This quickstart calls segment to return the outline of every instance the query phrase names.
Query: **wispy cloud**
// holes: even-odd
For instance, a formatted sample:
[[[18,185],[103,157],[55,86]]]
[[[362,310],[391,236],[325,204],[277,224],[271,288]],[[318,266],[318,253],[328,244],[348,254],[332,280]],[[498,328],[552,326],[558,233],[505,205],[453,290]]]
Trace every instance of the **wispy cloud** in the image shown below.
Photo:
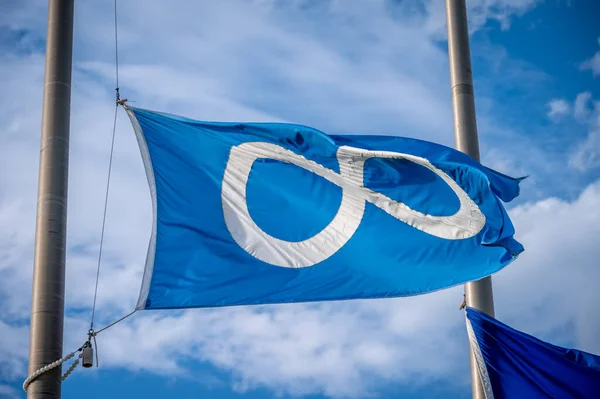
[[[578,122],[588,127],[588,134],[586,138],[578,144],[570,159],[570,165],[581,171],[586,171],[600,167],[600,100],[593,99],[590,92],[583,92],[578,95],[575,101],[574,110],[574,115]]]
[[[538,0],[476,0],[467,2],[469,31],[474,32],[480,29],[491,20],[499,23],[503,30],[509,29],[512,20],[521,16],[533,8],[542,1]],[[444,5],[444,1],[440,0],[429,0],[422,3],[418,1],[413,1],[399,2],[405,12],[404,17],[410,16],[414,17],[416,10],[423,10],[424,27],[429,34],[436,37],[446,37],[446,17]]]
[[[562,99],[554,99],[548,103],[548,116],[551,120],[556,121],[560,120],[564,116],[570,113],[571,109],[569,104],[566,100]]]
[[[582,71],[589,70],[591,71],[594,77],[598,75],[600,75],[600,50],[598,50],[591,58],[586,60],[582,63],[581,62],[580,68]],[[600,36],[598,39],[598,43],[600,46]]]
[[[443,2],[236,1],[225,0],[217,2],[119,2],[120,27],[121,93],[145,107],[211,120],[282,120],[314,125],[328,132],[399,134],[452,144],[452,120],[447,58],[443,36],[445,17]],[[266,387],[276,392],[361,397],[376,391],[379,383],[427,384],[434,380],[465,386],[469,383],[463,315],[456,309],[462,298],[461,287],[429,295],[395,300],[140,313],[100,335],[102,366],[193,378],[195,364],[205,363],[232,373],[237,390]],[[0,57],[0,87],[13,95],[0,97],[0,225],[10,227],[0,230],[0,357],[0,376],[24,378],[31,290],[43,71],[43,51],[38,42],[45,36],[46,1],[13,2],[0,17],[0,29],[23,32],[16,46],[4,47]],[[552,199],[530,203],[510,211],[527,250],[522,259],[497,276],[495,288],[500,316],[529,331],[595,351],[600,328],[589,314],[599,299],[594,289],[581,289],[600,279],[593,263],[599,252],[589,238],[598,235],[596,202],[600,200],[600,184],[595,182],[574,202]],[[112,31],[112,0],[81,3],[76,9],[68,226],[66,352],[78,347],[86,336],[92,299],[114,104],[114,54]],[[113,321],[133,308],[139,290],[151,220],[150,198],[137,145],[126,116],[120,113],[109,204],[104,258],[99,281],[98,324]],[[490,19],[507,22],[536,5],[536,0],[468,2],[472,29],[480,28]],[[493,98],[478,96],[480,126],[501,136],[511,131],[495,113]],[[498,164],[521,171],[531,159],[514,155],[512,146],[492,145]],[[581,99],[578,113],[591,119],[590,99]],[[490,64],[499,65],[509,56],[489,51]],[[531,139],[528,154],[543,154]],[[569,275],[569,262],[576,262],[578,273]],[[527,287],[544,275],[533,294]],[[569,321],[576,326],[570,331],[560,330]]]
[[[600,168],[600,100],[593,98],[592,92],[588,90],[579,93],[575,98],[572,105],[563,99],[554,99],[548,105],[550,109],[547,116],[555,122],[562,121],[566,115],[570,115],[578,124],[586,129],[587,133],[582,139],[576,140],[576,144],[571,149],[568,160],[569,166],[580,172],[591,172]],[[580,69],[592,69],[594,76],[600,71],[600,50],[594,56],[583,64]],[[600,45],[600,37],[598,40]]]
[[[548,113],[548,117],[557,123],[564,121],[566,117],[570,116],[577,125],[587,130],[587,135],[580,140],[576,141],[575,145],[571,146],[568,162],[571,167],[581,172],[589,172],[600,167],[600,101],[593,98],[591,91],[586,91],[578,94],[572,104],[563,99],[557,99],[553,100],[548,104],[550,109]]]

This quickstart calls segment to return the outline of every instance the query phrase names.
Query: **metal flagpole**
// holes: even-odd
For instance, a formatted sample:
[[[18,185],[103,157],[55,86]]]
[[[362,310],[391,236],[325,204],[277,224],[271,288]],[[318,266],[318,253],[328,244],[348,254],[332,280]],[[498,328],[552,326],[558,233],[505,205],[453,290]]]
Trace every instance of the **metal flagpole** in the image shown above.
[[[465,0],[446,0],[446,6],[450,73],[453,108],[455,140],[457,149],[478,160],[480,159],[474,99],[466,7]],[[494,317],[494,308],[492,284],[491,276],[478,281],[467,283],[465,287],[465,297],[467,306],[478,309],[489,315]],[[472,349],[470,355],[472,389],[473,399],[485,399],[484,393]]]
[[[49,0],[44,87],[42,117],[42,126],[36,226],[30,335],[29,374],[62,357],[64,301],[67,206],[71,83],[74,0]],[[41,375],[30,384],[27,390],[29,399],[48,398],[61,398],[61,367],[57,367]]]

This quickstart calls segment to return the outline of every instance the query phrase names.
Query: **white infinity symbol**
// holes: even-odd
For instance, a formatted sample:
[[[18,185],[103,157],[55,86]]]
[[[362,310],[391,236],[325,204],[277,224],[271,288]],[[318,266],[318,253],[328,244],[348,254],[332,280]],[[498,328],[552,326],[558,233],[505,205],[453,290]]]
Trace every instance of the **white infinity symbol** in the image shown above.
[[[430,235],[449,240],[465,239],[477,235],[485,225],[486,218],[470,197],[451,177],[424,158],[408,154],[384,151],[373,151],[347,146],[339,147],[336,155],[340,169],[338,173],[302,156],[275,144],[263,142],[247,142],[231,148],[222,183],[221,199],[227,228],[238,245],[255,258],[276,266],[295,268],[312,266],[330,257],[345,245],[356,231],[361,222],[367,201],[399,220]],[[246,200],[246,188],[252,165],[258,159],[272,159],[298,166],[314,173],[342,188],[342,200],[336,215],[324,229],[308,239],[296,242],[281,240],[266,233],[255,223],[249,212]],[[402,203],[364,186],[363,178],[364,162],[371,158],[386,158],[405,159],[427,168],[443,179],[457,196],[460,202],[460,209],[452,216],[435,216],[419,212]]]

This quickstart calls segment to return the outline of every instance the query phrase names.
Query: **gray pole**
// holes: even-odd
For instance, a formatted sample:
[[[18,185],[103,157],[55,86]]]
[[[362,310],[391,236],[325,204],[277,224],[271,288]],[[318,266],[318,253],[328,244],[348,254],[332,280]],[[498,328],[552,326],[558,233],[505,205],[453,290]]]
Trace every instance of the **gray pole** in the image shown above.
[[[42,117],[42,126],[37,209],[30,336],[29,374],[62,357],[64,303],[66,238],[70,111],[74,0],[49,0],[44,87]],[[28,399],[51,398],[61,398],[61,367],[57,367],[34,380],[28,388]]]
[[[449,56],[454,122],[455,141],[457,149],[478,160],[480,159],[474,97],[466,7],[465,0],[446,0],[447,23]],[[487,277],[478,281],[467,283],[465,287],[465,297],[467,306],[478,309],[489,315],[494,317],[494,308],[492,284],[491,277]],[[473,399],[485,399],[484,393],[473,353],[470,350],[470,361]]]

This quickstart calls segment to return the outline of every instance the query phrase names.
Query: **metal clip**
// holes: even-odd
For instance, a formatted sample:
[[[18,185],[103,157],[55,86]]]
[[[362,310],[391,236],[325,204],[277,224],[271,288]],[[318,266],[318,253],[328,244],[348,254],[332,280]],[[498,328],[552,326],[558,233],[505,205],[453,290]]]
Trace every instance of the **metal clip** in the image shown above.
[[[82,350],[82,366],[85,368],[89,368],[93,367],[93,349],[90,342],[88,340],[84,346]]]

